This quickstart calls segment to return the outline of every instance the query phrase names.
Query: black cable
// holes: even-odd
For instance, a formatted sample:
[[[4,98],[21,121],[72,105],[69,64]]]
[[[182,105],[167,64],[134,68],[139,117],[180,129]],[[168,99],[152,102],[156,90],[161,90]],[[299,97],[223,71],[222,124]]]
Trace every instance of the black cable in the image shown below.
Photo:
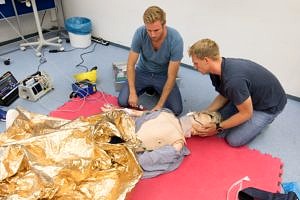
[[[74,67],[82,67],[86,69],[86,71],[89,71],[88,67],[84,65],[81,64],[84,63],[84,60],[82,56],[86,54],[87,54],[91,53],[95,51],[95,47],[97,46],[97,43],[94,43],[93,49],[91,51],[85,52],[81,54],[80,53],[81,62]]]
[[[44,20],[47,10],[45,10],[43,15],[42,18],[41,23],[41,27],[42,27]]]
[[[40,66],[48,61],[46,59],[44,56],[44,51],[41,51],[42,54],[39,60],[39,64],[37,68],[37,71],[40,71]]]
[[[89,71],[88,67],[84,65],[81,64],[84,63],[83,55],[88,54],[94,52],[96,47],[98,43],[95,42],[92,50],[87,52],[85,52],[81,54],[80,53],[81,62],[76,65],[75,67],[82,67],[87,71]],[[90,46],[83,48],[75,48],[67,50],[61,50],[63,51],[55,49],[49,50],[49,53],[67,52],[70,52],[75,50],[80,49],[84,50],[90,48],[91,46],[90,44]],[[47,61],[43,61],[41,58],[40,60],[40,64],[39,66],[46,62]]]
[[[80,49],[83,50],[90,48],[91,44],[90,46],[83,48],[74,48],[67,50],[63,50],[53,49],[49,50],[49,53],[54,53],[65,52],[69,52]]]

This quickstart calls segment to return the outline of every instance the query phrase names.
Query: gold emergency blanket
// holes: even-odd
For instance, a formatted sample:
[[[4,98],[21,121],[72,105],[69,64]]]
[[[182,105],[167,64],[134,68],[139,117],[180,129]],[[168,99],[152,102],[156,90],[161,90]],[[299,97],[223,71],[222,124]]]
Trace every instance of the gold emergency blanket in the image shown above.
[[[142,176],[142,170],[139,165],[134,154],[134,149],[139,147],[140,141],[136,138],[135,133],[134,123],[130,117],[123,111],[112,111],[93,116],[86,118],[80,118],[72,121],[55,118],[28,112],[22,109],[17,109],[20,113],[10,128],[0,135],[0,199],[61,199],[65,200],[72,199],[91,199],[112,200],[125,199],[128,192],[132,189]],[[109,142],[112,136],[120,136],[125,142],[121,144],[110,144]]]

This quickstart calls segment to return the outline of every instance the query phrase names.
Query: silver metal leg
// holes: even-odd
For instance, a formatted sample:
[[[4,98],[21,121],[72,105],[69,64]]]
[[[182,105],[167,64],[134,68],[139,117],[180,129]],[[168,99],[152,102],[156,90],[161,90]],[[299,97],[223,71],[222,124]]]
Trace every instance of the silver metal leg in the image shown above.
[[[35,0],[31,0],[31,4],[32,6],[36,24],[38,32],[39,38],[37,42],[29,42],[21,44],[20,45],[21,50],[25,50],[27,46],[38,46],[35,48],[36,54],[37,56],[41,56],[41,52],[40,51],[43,46],[54,46],[58,48],[60,49],[58,50],[64,50],[64,48],[62,46],[61,41],[59,37],[56,37],[48,39],[44,39],[40,22],[37,9],[36,2]],[[57,39],[57,43],[52,43],[52,41],[56,41]]]
[[[18,28],[20,35],[23,35],[22,29],[21,28],[19,16],[18,12],[16,8],[15,1],[13,0],[11,0],[13,7],[14,11],[17,21]]]

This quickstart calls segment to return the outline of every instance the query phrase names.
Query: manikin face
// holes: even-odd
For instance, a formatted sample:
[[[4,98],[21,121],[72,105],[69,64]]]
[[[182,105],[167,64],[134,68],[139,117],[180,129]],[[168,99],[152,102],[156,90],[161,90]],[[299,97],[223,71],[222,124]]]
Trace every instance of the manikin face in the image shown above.
[[[157,42],[161,40],[163,38],[165,31],[165,25],[163,25],[162,26],[161,21],[155,21],[157,22],[146,24],[145,25],[146,29],[149,36],[153,42]]]
[[[199,125],[205,125],[210,123],[214,123],[221,122],[221,117],[220,113],[216,112],[213,112],[203,111],[201,112],[191,112],[184,116],[180,117],[180,121],[185,137],[191,137],[192,133],[192,126],[196,124]]]
[[[208,74],[209,72],[208,58],[205,57],[204,59],[201,59],[197,57],[194,55],[190,56],[192,57],[192,61],[195,69],[201,73],[204,74]]]

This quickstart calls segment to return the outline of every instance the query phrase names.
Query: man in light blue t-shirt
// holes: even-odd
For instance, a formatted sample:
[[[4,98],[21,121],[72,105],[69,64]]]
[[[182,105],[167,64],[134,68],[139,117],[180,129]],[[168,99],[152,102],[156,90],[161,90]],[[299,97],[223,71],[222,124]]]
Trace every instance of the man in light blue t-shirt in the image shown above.
[[[150,6],[144,13],[143,17],[145,25],[137,29],[133,38],[127,64],[127,73],[128,81],[122,88],[119,94],[118,101],[120,106],[125,107],[138,107],[138,96],[142,94],[146,89],[151,88],[155,90],[160,96],[160,98],[152,110],[158,110],[164,107],[168,108],[178,115],[182,112],[182,101],[180,92],[176,82],[177,74],[180,66],[180,62],[183,56],[183,40],[179,33],[174,29],[166,26],[166,14],[162,9],[156,6]]]

